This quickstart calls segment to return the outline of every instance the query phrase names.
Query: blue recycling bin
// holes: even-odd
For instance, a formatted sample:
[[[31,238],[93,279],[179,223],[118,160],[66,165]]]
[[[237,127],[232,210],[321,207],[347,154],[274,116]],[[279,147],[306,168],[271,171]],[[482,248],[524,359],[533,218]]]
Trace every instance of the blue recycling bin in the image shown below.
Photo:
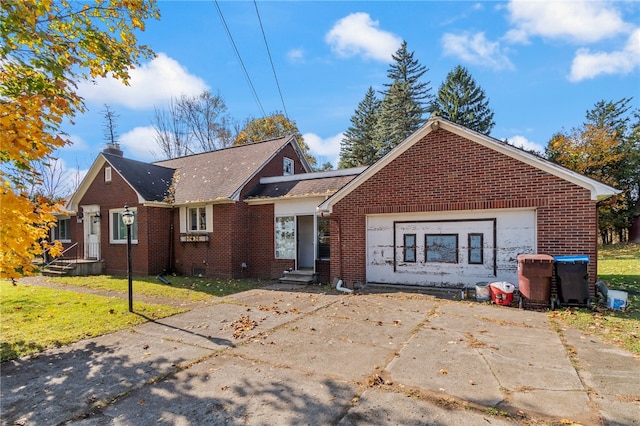
[[[588,267],[589,259],[588,255],[574,255],[570,256],[555,256],[554,261],[558,298],[558,303],[561,304],[583,306],[590,307],[590,296]]]

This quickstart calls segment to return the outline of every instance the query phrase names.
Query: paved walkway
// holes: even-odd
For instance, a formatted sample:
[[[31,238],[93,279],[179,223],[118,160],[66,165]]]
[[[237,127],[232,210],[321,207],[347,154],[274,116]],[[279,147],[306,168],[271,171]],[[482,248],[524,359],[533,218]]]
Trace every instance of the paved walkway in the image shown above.
[[[1,365],[1,425],[218,425],[497,425],[531,424],[640,425],[640,359],[572,329],[557,329],[544,313],[466,301],[451,301],[409,293],[331,295],[314,292],[314,287],[275,286],[221,298],[216,304],[126,330],[45,352],[36,357],[7,362]]]

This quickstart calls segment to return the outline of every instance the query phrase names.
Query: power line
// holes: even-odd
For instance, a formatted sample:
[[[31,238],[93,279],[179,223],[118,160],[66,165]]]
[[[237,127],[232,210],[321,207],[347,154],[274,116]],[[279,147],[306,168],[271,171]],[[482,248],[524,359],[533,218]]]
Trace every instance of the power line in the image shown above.
[[[282,104],[285,116],[288,120],[288,113],[285,104],[277,75],[272,58],[266,36],[263,26],[260,14],[258,8],[256,0],[253,0],[254,4],[261,30],[269,59],[278,91]]]
[[[214,0],[219,16],[223,24],[231,43],[237,57],[240,63],[245,75],[245,77],[250,87],[252,93],[264,118],[266,115],[259,98],[257,93],[253,84],[243,61],[240,55],[237,47],[229,29],[223,15],[217,0]]]

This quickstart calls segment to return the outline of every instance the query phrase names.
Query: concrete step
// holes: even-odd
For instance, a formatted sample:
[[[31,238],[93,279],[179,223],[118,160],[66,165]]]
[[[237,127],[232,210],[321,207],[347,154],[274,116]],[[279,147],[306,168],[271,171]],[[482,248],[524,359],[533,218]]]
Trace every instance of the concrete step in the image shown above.
[[[310,284],[315,282],[315,274],[313,271],[299,270],[293,270],[291,271],[286,271],[283,275],[278,282],[285,283]]]

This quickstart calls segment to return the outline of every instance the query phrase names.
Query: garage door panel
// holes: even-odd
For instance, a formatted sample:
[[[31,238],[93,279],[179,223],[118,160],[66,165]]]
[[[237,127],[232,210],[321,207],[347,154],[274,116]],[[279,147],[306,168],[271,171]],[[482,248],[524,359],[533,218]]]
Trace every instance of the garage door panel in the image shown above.
[[[447,214],[404,215],[372,216],[367,218],[367,282],[394,284],[449,286],[471,285],[480,281],[503,280],[514,281],[517,275],[517,253],[535,253],[535,211],[494,211],[485,213],[483,217],[465,217],[458,212]]]

